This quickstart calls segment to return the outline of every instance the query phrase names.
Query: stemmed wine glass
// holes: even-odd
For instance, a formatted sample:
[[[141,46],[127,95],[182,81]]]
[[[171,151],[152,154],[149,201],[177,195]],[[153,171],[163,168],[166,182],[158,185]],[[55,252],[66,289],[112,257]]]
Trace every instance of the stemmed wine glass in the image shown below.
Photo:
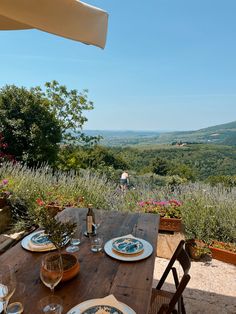
[[[0,265],[0,302],[2,303],[3,309],[3,313],[6,313],[7,307],[9,300],[13,294],[16,288],[16,280],[14,272],[13,268],[12,270],[8,265]]]
[[[54,287],[61,281],[63,274],[63,267],[62,258],[60,253],[47,253],[43,258],[41,264],[40,273],[40,277],[42,281],[45,285],[51,289],[52,295],[54,292]]]

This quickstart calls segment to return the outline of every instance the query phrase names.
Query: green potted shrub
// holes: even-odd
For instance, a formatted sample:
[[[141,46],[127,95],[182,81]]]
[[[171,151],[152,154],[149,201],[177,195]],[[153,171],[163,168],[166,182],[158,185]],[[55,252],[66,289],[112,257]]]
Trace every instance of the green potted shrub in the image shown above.
[[[235,229],[236,221],[236,212],[235,207],[230,208],[229,204],[228,206],[224,207],[218,206],[215,214],[216,220],[214,231],[215,232],[211,235],[211,239],[209,247],[211,251],[213,258],[224,262],[229,263],[236,265],[236,227]]]
[[[177,231],[175,232],[181,231],[182,227],[182,220],[181,207],[182,203],[179,201],[175,199],[170,199],[172,200],[168,200],[158,201],[154,200],[142,201],[138,202],[138,204],[139,210],[143,211],[146,213],[150,213],[159,214],[160,216],[160,221],[159,230],[166,231]]]
[[[213,226],[213,222],[210,215],[208,208],[201,204],[200,200],[195,200],[190,203],[182,210],[184,230],[186,241],[186,248],[191,258],[195,260],[199,260],[203,257],[210,253],[208,246],[210,236],[212,232],[211,230]]]
[[[79,273],[80,267],[78,260],[75,255],[69,253],[61,252],[62,249],[70,239],[74,232],[76,225],[75,223],[67,222],[63,222],[59,220],[55,216],[51,216],[48,212],[47,208],[41,207],[38,213],[38,220],[39,224],[44,230],[49,239],[54,245],[61,253],[63,264],[63,276],[61,281],[66,281],[72,278]]]

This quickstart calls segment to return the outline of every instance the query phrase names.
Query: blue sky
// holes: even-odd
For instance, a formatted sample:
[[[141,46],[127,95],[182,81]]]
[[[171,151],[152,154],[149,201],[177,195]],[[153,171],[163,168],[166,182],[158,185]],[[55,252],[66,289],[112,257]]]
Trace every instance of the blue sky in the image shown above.
[[[91,4],[104,9],[109,13],[109,24],[107,44],[104,50],[35,30],[0,32],[0,86],[7,84],[30,87],[55,79],[70,88],[89,89],[89,97],[94,103],[96,109],[86,114],[89,120],[85,129],[141,130],[192,130],[236,120],[236,21],[235,17],[236,7],[236,0],[180,0],[176,1],[170,0],[129,1],[125,0],[86,0]]]

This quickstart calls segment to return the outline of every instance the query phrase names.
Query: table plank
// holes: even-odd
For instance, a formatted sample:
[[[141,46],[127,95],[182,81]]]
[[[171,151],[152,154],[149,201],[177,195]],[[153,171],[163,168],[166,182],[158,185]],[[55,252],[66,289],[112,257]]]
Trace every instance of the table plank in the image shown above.
[[[64,313],[77,304],[89,299],[104,297],[112,293],[120,301],[125,303],[135,310],[137,314],[147,314],[151,293],[153,273],[157,240],[159,220],[159,216],[152,214],[144,214],[124,212],[108,211],[104,213],[99,232],[103,237],[105,242],[112,238],[132,233],[134,235],[150,242],[155,250],[149,258],[136,262],[125,262],[117,260],[107,256],[105,252],[96,253],[90,252],[90,246],[89,239],[83,236],[79,252],[75,253],[79,260],[81,269],[79,275],[70,281],[58,285],[55,289],[55,294],[63,298],[64,306]],[[20,244],[18,244],[0,256],[0,263],[6,263],[16,269],[17,280],[25,283],[26,287],[24,297],[20,296],[25,308],[25,313],[40,313],[36,308],[38,300],[49,294],[49,289],[42,284],[39,277],[39,272],[41,259],[44,253],[29,252],[23,249]],[[60,219],[63,220],[66,215],[70,215],[74,217],[78,215],[84,230],[86,219],[86,209],[71,209],[69,208],[61,213]],[[17,300],[19,294],[17,291],[11,301]]]

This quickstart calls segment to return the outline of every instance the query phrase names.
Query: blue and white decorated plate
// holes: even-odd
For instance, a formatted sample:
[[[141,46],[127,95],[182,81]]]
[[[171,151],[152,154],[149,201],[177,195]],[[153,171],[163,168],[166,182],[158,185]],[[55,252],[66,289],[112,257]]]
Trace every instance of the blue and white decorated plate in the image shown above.
[[[82,312],[80,313],[83,314],[123,314],[123,312],[122,312],[116,308],[112,306],[108,305],[96,305],[89,308]]]
[[[114,298],[115,297],[111,295],[104,298],[95,299],[91,299],[83,302],[75,306],[66,313],[68,314],[136,314],[136,312],[126,304],[120,302]]]
[[[126,254],[136,254],[141,252],[144,248],[143,243],[139,240],[135,238],[129,237],[122,237],[113,241],[112,246],[113,249],[119,253]]]
[[[36,245],[43,246],[50,244],[51,244],[51,241],[49,240],[47,235],[42,231],[36,234],[31,237],[31,242]]]

